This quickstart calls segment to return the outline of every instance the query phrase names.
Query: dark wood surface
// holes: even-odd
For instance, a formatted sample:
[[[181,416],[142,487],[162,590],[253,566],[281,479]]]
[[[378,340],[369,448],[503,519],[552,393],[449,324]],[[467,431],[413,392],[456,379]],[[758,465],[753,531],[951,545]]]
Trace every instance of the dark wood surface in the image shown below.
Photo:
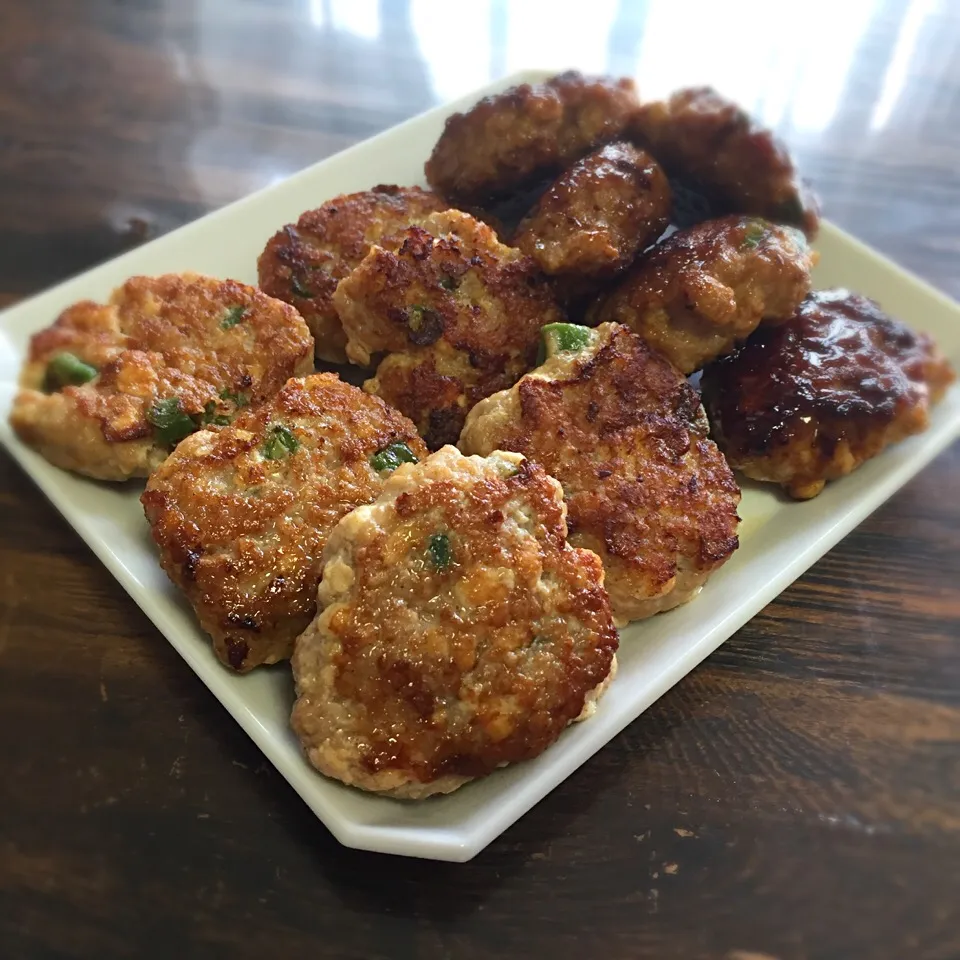
[[[576,774],[470,864],[444,866],[341,849],[67,526],[5,455],[0,466],[0,958],[238,957],[423,958],[539,957],[761,960],[960,957],[960,447],[954,446]],[[638,76],[649,93],[692,80],[716,80],[778,126],[820,188],[829,216],[953,295],[960,297],[960,10],[949,2],[809,3],[801,15],[772,4],[705,5],[697,17],[671,3],[509,4],[502,0],[471,5],[333,0],[34,0],[0,5],[0,302],[13,302],[504,72],[552,58]]]

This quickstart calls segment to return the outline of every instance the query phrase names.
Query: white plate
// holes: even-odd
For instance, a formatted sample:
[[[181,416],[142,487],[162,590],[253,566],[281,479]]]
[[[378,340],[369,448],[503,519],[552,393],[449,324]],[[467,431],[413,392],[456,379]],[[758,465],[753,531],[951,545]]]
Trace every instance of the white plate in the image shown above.
[[[960,390],[955,386],[935,412],[929,431],[889,450],[809,503],[788,503],[772,489],[749,488],[742,501],[741,548],[691,605],[623,630],[619,675],[591,721],[571,727],[541,758],[500,771],[449,796],[411,805],[366,795],[320,777],[304,762],[287,723],[293,692],[288,670],[279,667],[236,678],[217,663],[190,610],[159,568],[138,500],[140,489],[99,484],[61,472],[21,445],[11,434],[6,420],[29,335],[50,323],[65,306],[82,298],[103,299],[129,275],[189,270],[256,283],[255,258],[276,228],[338,193],[364,189],[381,182],[422,183],[422,166],[449,112],[469,106],[476,98],[522,80],[542,78],[539,72],[512,76],[452,104],[422,115],[287,179],[0,314],[0,439],[123,586],[336,837],[346,846],[457,862],[470,859],[654,702],[960,434]],[[822,257],[816,276],[817,286],[846,285],[875,298],[890,312],[935,335],[955,366],[960,365],[960,307],[832,226],[825,224],[818,244]]]

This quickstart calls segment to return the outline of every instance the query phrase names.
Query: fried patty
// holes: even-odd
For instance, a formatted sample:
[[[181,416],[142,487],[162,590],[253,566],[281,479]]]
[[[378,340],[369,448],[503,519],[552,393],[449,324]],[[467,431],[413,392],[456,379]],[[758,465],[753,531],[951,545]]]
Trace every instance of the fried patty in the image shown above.
[[[642,257],[608,296],[596,305],[590,317],[597,322],[623,322],[688,375],[736,346],[760,324],[786,321],[811,288],[810,272],[818,259],[798,230],[754,218],[731,216],[704,222],[671,235]]]
[[[486,459],[464,457],[448,446],[421,463],[398,468],[375,503],[355,510],[341,521],[328,539],[318,600],[322,612],[298,640],[292,662],[297,694],[291,723],[311,764],[322,773],[363,789],[413,799],[452,790],[503,765],[536,757],[554,741],[569,723],[592,713],[592,702],[612,676],[618,642],[603,585],[602,565],[595,554],[568,546],[561,487],[541,469],[515,454],[499,453]]]
[[[117,481],[146,476],[165,459],[179,440],[203,426],[224,424],[244,405],[260,403],[276,393],[290,377],[313,369],[313,340],[305,323],[295,309],[242,283],[188,274],[133,278],[114,291],[107,305],[84,301],[67,308],[50,327],[33,336],[9,422],[20,438],[56,465],[97,479]]]
[[[705,368],[701,386],[715,437],[733,466],[754,479],[778,483],[795,499],[810,499],[821,492],[826,482],[846,475],[893,443],[927,428],[931,405],[939,401],[956,376],[929,336],[916,333],[884,313],[874,301],[842,289],[814,292],[802,302],[791,320],[781,326],[760,328],[737,352]]]
[[[336,197],[316,209],[303,213],[296,224],[287,225],[271,238],[258,260],[259,284],[265,292],[296,307],[307,322],[315,338],[317,358],[335,363],[345,363],[345,336],[333,303],[333,294],[339,281],[363,260],[372,244],[421,220],[427,215],[446,209],[448,204],[433,193],[414,187],[379,185],[370,190]]]
[[[736,104],[707,87],[680,89],[666,101],[645,103],[634,115],[630,131],[637,143],[647,148],[665,167],[669,175],[691,183],[701,190],[724,212],[747,214],[797,226],[812,240],[819,228],[819,204],[814,194],[800,178],[787,148],[767,129],[759,125]]]
[[[639,252],[659,237],[667,225],[671,207],[671,191],[666,175],[651,156],[627,143],[617,143],[602,147],[573,165],[550,186],[519,226],[512,243],[534,259],[547,274],[586,281],[608,281],[629,266]]]
[[[639,105],[633,81],[627,78],[587,77],[573,70],[536,85],[523,84],[480,100],[470,111],[451,115],[424,169],[428,183],[441,194],[462,203],[481,203],[491,198],[504,195],[545,174],[556,174],[599,144],[620,138]]]
[[[698,396],[675,368],[622,325],[606,324],[594,330],[576,326],[567,344],[550,338],[549,360],[514,386],[479,403],[469,414],[459,445],[465,453],[487,454],[494,450],[518,451],[562,482],[567,504],[570,544],[596,551],[603,561],[614,616],[620,624],[668,610],[694,597],[712,571],[723,565],[737,547],[739,489],[723,456],[708,436],[707,423]]]
[[[533,260],[514,249],[500,244],[491,228],[458,211],[447,211],[406,230],[393,250],[375,245],[359,267],[339,284],[334,300],[348,337],[347,354],[354,363],[367,364],[375,354],[388,353],[364,387],[399,409],[414,421],[431,450],[457,440],[468,409],[483,397],[511,385],[535,363],[540,325],[562,319],[548,283]]]
[[[290,657],[295,637],[309,624],[316,611],[316,592],[321,573],[321,553],[329,533],[345,513],[378,497],[391,470],[403,461],[426,456],[426,450],[411,422],[379,400],[327,373],[289,380],[276,396],[258,408],[243,412],[230,426],[189,436],[151,477],[141,498],[164,570],[189,599],[204,630],[212,637],[215,653],[224,664],[239,672]]]

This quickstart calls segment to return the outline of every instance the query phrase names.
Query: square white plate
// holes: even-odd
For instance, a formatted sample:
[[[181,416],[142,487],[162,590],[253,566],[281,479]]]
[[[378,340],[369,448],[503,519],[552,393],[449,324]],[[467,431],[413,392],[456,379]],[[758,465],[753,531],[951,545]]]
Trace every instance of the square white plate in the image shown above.
[[[569,728],[558,742],[537,760],[502,770],[449,796],[411,805],[367,795],[322,778],[305,763],[287,723],[293,692],[288,670],[279,667],[236,678],[218,664],[187,606],[160,570],[138,500],[139,490],[90,482],[55,469],[16,440],[6,421],[30,334],[49,324],[68,304],[84,298],[103,299],[129,275],[189,270],[256,283],[256,257],[276,228],[335,195],[381,183],[422,184],[422,166],[449,112],[469,106],[479,97],[521,81],[543,79],[544,72],[518,74],[412,120],[4,312],[0,317],[0,439],[150,618],[331,831],[344,845],[377,851],[454,861],[473,857],[716,648],[960,434],[960,390],[955,386],[936,410],[930,430],[886,452],[809,503],[788,503],[772,489],[748,488],[742,502],[741,548],[691,605],[622,630],[620,673],[592,720]],[[818,287],[846,285],[877,299],[889,312],[935,335],[955,366],[960,366],[960,309],[950,300],[827,223],[817,244],[822,256],[816,277]]]

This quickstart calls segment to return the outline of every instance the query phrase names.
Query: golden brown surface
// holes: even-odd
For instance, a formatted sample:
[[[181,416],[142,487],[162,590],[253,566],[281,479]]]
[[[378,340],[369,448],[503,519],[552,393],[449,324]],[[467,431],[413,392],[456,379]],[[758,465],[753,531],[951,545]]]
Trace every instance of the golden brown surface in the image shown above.
[[[801,180],[786,146],[769,130],[758,124],[739,106],[707,86],[677,90],[668,100],[646,103],[636,112],[631,128],[631,135],[664,165],[670,175],[692,181],[726,212],[748,214],[800,227],[811,238],[816,235],[819,225],[819,204],[811,189]]]
[[[627,126],[638,104],[633,81],[627,78],[590,77],[571,70],[538,85],[523,84],[481,100],[467,112],[455,114],[447,119],[444,130],[425,166],[426,181],[440,193],[460,202],[477,202],[512,191],[542,174],[557,172],[599,144],[617,139]]]
[[[179,409],[199,426],[212,416],[233,416],[237,403],[258,403],[274,394],[290,376],[312,370],[313,342],[305,323],[293,308],[241,283],[187,274],[133,278],[115,291],[106,305],[83,301],[65,310],[51,326],[31,338],[30,353],[9,421],[20,438],[56,465],[105,481],[147,476],[168,454],[172,446],[156,437],[150,411],[159,402],[179,400]],[[44,383],[49,361],[64,351],[97,368],[98,376],[86,383],[46,393]]]
[[[642,257],[610,294],[593,306],[592,317],[595,321],[624,323],[672,361],[683,372],[689,374],[732,349],[761,323],[784,322],[810,289],[810,271],[818,258],[797,230],[746,217],[731,216],[705,222],[673,234]]]
[[[373,248],[362,264],[339,285],[334,300],[348,337],[347,352],[353,362],[366,365],[377,353],[389,352],[365,387],[399,409],[414,421],[431,450],[456,441],[469,408],[482,398],[515,382],[535,362],[540,325],[561,319],[556,302],[536,263],[517,250],[500,244],[492,230],[462,212],[450,211],[425,220],[422,227],[412,227],[396,239],[400,249]]]
[[[619,639],[611,619],[599,558],[568,546],[560,485],[517,455],[499,454],[486,460],[462,457],[455,448],[446,447],[420,464],[400,467],[387,482],[380,500],[347,516],[330,535],[319,596],[323,611],[298,641],[292,662],[298,694],[291,721],[310,761],[322,772],[360,788],[411,798],[453,790],[467,780],[542,753],[589,705],[589,697],[610,675]],[[439,564],[432,538],[446,538]]]
[[[600,281],[612,278],[628,266],[639,252],[657,239],[667,226],[671,203],[671,191],[665,173],[651,156],[625,142],[605,146],[579,161],[554,182],[519,226],[512,240],[513,245],[535,259],[546,274]]]
[[[266,293],[295,306],[307,322],[315,338],[317,358],[340,364],[346,360],[344,350],[346,339],[333,302],[333,295],[338,282],[363,260],[372,244],[421,220],[427,215],[446,209],[448,204],[433,193],[414,187],[379,185],[367,191],[335,197],[318,208],[304,212],[296,223],[285,226],[270,239],[258,261],[259,284]]]
[[[9,456],[0,451],[0,753],[7,773],[0,785],[0,943],[7,958],[138,960],[259,960],[278,953],[323,959],[583,960],[585,950],[609,960],[742,960],[751,953],[781,960],[941,960],[960,956],[955,892],[960,884],[960,656],[960,444],[954,444],[469,864],[443,864],[350,850],[325,828]],[[769,3],[743,18],[716,4],[699,7],[692,50],[689,5],[677,3],[596,4],[545,25],[535,19],[554,5],[473,4],[469,24],[421,3],[373,3],[379,18],[340,16],[365,4],[282,0],[155,0],[140,4],[36,0],[0,5],[4,82],[0,87],[0,305],[11,304],[497,76],[550,53],[638,79],[650,91],[717,79],[787,140],[833,221],[957,299],[960,192],[960,4],[922,0],[811,3],[787,22]]]
[[[710,573],[723,564],[736,548],[740,491],[722,455],[707,437],[707,423],[697,394],[668,362],[622,325],[604,325],[593,332],[590,344],[580,352],[560,352],[512,388],[482,401],[469,415],[459,444],[465,452],[485,455],[496,449],[520,451],[562,483],[567,503],[571,544],[598,552],[606,568],[606,585],[617,622],[643,618],[673,607],[694,597]]]
[[[386,473],[375,470],[370,457],[394,442],[404,441],[419,459],[427,452],[411,423],[384,403],[328,373],[290,380],[274,398],[255,410],[243,412],[230,427],[199,433],[185,439],[149,480],[142,501],[165,571],[188,597],[204,630],[212,637],[217,657],[240,673],[290,656],[295,637],[308,625],[316,610],[316,589],[321,575],[321,552],[331,529],[351,509],[379,496]],[[294,452],[275,446],[271,460],[269,442],[278,424],[291,432],[299,445]]]
[[[846,290],[816,291],[800,305],[794,317],[782,326],[758,330],[738,351],[705,369],[701,385],[715,436],[733,466],[753,479],[777,482],[795,499],[810,499],[821,492],[826,482],[846,475],[893,443],[928,427],[930,406],[938,401],[956,376],[930,337],[915,332],[882,312],[876,303]]]

